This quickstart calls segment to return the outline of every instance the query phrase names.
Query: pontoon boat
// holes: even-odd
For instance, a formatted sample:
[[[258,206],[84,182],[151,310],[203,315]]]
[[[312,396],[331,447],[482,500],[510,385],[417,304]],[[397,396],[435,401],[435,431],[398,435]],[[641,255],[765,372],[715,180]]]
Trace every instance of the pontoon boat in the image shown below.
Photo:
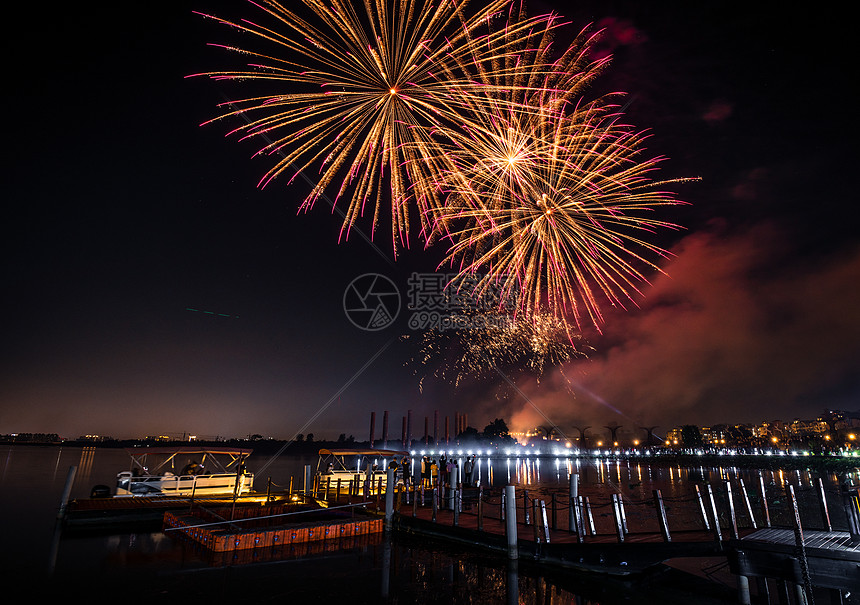
[[[253,474],[246,472],[245,463],[253,450],[209,447],[182,447],[178,448],[156,447],[135,447],[126,450],[131,457],[131,470],[118,473],[116,491],[117,497],[170,495],[175,496],[222,496],[247,494],[253,487]]]

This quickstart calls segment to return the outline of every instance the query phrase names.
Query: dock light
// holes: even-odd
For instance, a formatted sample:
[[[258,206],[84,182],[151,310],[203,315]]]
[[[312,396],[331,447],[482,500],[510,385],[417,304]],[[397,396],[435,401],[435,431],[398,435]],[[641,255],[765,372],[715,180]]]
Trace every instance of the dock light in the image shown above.
[[[848,435],[848,439],[852,441],[855,440],[856,436],[854,433],[852,433]]]
[[[602,441],[598,441],[597,444],[598,447],[602,447],[603,443]]]
[[[457,453],[458,455],[462,455],[463,453],[463,451],[462,450],[458,450]]]

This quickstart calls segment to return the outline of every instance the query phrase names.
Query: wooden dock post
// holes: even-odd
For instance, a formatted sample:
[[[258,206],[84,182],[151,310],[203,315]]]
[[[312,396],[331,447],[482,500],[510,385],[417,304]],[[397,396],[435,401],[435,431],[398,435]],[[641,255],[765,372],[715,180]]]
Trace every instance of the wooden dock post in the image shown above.
[[[394,508],[394,496],[396,487],[394,478],[395,474],[395,468],[388,468],[386,472],[385,514],[385,531],[390,533],[392,527]]]
[[[596,535],[596,530],[591,504],[588,496],[584,496],[584,504],[587,517],[589,525],[589,531],[592,536]]]
[[[451,490],[453,495],[453,524],[455,527],[459,525],[459,516],[460,508],[458,500],[460,496],[460,490],[456,488]]]
[[[731,527],[730,528],[732,532],[732,538],[736,540],[739,539],[738,525],[735,511],[733,493],[730,480],[725,480],[725,486],[727,491],[727,495]]]
[[[623,496],[622,492],[618,492],[617,497],[619,510],[622,526],[623,531],[626,535],[629,533],[627,525],[626,512],[624,506],[623,500]]]
[[[523,498],[524,524],[527,526],[530,525],[530,519],[528,491],[524,489]]]
[[[664,542],[671,542],[671,538],[664,504],[661,492],[658,488],[653,490],[653,495],[658,516],[659,523]]]
[[[550,544],[550,528],[547,523],[547,518],[546,505],[545,501],[540,500],[542,524],[544,529],[544,535],[545,543]]]
[[[581,509],[578,505],[578,473],[571,473],[569,477],[569,500],[568,523],[569,532],[574,532],[581,533],[582,528],[581,515]]]
[[[704,503],[700,487],[697,483],[695,487],[698,502],[703,521],[705,530],[710,530],[711,528],[709,519]]]
[[[851,489],[846,485],[840,485],[840,494],[844,511],[848,522],[848,527],[852,545],[856,545],[860,544],[860,498],[858,498],[858,491],[855,489]]]
[[[825,491],[823,481],[820,476],[817,481],[817,493],[821,512],[824,524],[828,532],[832,532],[832,525],[827,504]]]
[[[748,515],[749,517],[752,529],[757,529],[757,525],[748,492],[742,478],[738,478],[739,482],[740,488]]]
[[[438,503],[437,492],[438,490],[435,486],[432,490],[432,521],[435,523],[437,520],[438,507]]]
[[[556,494],[552,492],[551,497],[551,527],[553,530],[557,530],[557,511]]]
[[[412,503],[412,516],[417,518],[418,496],[417,492],[413,494]],[[417,486],[413,486],[412,489],[417,490]],[[423,490],[423,486],[421,489]]]
[[[760,490],[761,504],[764,521],[764,526],[767,528],[771,528],[771,523],[767,501],[764,479],[763,476],[762,471],[759,471],[759,484]]]
[[[304,467],[304,471],[303,478],[304,476],[303,492],[305,496],[312,496],[313,484],[313,478],[312,469],[311,465],[307,464]]]
[[[483,531],[483,487],[479,487],[478,493],[477,512],[477,527],[478,531]]]
[[[797,499],[793,485],[789,484],[787,486],[792,507],[794,532],[795,536],[795,545],[797,550],[800,567],[801,577],[796,579],[795,586],[796,602],[800,605],[806,605],[808,596],[811,595],[812,586],[810,580],[808,563],[806,555],[805,544]]]
[[[611,496],[612,505],[618,542],[623,544],[624,540],[624,532],[619,503],[619,495],[614,492]]]
[[[69,467],[69,468],[61,499],[60,506],[56,518],[60,520],[64,518],[70,495],[77,469],[77,466],[73,465]]]
[[[708,496],[713,522],[713,529],[715,538],[718,542],[722,542],[722,535],[718,512],[712,487],[709,483],[707,486]]]
[[[742,575],[738,575],[737,578],[738,601],[740,605],[751,605],[751,598],[749,584],[749,577]]]
[[[583,543],[585,536],[584,511],[583,496],[577,496],[574,506],[575,506],[574,517],[575,529],[577,537],[577,543]]]
[[[505,503],[505,520],[506,538],[508,549],[508,559],[518,559],[517,524],[515,486],[511,485],[507,485],[505,489],[503,502]]]

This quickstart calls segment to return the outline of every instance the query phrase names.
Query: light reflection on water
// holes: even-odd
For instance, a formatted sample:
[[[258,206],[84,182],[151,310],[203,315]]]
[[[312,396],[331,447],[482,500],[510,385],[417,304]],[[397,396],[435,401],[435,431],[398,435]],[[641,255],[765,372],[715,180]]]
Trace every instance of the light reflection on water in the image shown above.
[[[202,553],[159,532],[76,536],[64,534],[55,542],[54,522],[70,467],[77,469],[71,497],[87,497],[94,484],[112,485],[117,471],[127,468],[129,459],[124,451],[96,448],[0,447],[3,464],[0,474],[0,517],[4,526],[0,565],[12,577],[40,579],[37,574],[53,572],[54,584],[66,593],[142,577],[152,582],[145,587],[135,583],[140,593],[160,596],[194,595],[227,596],[234,587],[234,580],[247,577],[246,590],[264,600],[286,595],[318,601],[323,594],[356,602],[377,601],[387,594],[391,602],[504,603],[622,603],[635,596],[640,603],[673,602],[658,582],[653,601],[643,600],[636,586],[615,585],[610,593],[593,577],[551,577],[524,564],[513,574],[503,559],[463,551],[449,545],[434,545],[422,539],[419,543],[398,537],[391,544],[381,540],[345,551],[257,566],[233,565],[214,569]],[[632,501],[650,499],[652,489],[661,489],[666,499],[688,497],[697,483],[743,479],[751,487],[763,481],[770,490],[780,489],[787,479],[800,488],[814,488],[819,475],[809,471],[749,470],[732,467],[659,467],[632,460],[521,457],[479,459],[473,478],[491,491],[512,481],[535,497],[566,496],[571,474],[578,474],[581,491],[595,502],[619,491]],[[268,479],[277,489],[300,484],[304,465],[316,466],[316,457],[283,457],[267,465],[267,477],[256,477],[256,487],[264,490]],[[826,473],[821,477],[830,487],[842,480],[833,473]],[[250,471],[270,460],[262,456],[249,460]],[[682,592],[677,602],[690,601],[691,595]],[[860,483],[856,469],[852,480]]]

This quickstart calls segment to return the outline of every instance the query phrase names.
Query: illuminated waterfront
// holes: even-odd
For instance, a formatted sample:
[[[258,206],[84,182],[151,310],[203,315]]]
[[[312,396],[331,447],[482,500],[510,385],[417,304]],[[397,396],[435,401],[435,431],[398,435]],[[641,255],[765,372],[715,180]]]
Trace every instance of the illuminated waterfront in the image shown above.
[[[155,531],[76,535],[54,533],[54,521],[69,467],[78,467],[72,497],[87,497],[93,484],[111,484],[117,471],[127,467],[126,452],[114,449],[4,446],[0,507],[4,525],[3,568],[20,580],[17,585],[32,595],[49,586],[68,596],[130,590],[141,597],[242,596],[264,601],[289,596],[315,601],[349,597],[353,602],[446,602],[495,603],[510,602],[512,586],[521,603],[571,602],[580,597],[582,603],[623,603],[637,595],[637,585],[611,582],[597,576],[554,575],[523,561],[513,574],[505,560],[484,553],[425,541],[416,543],[397,536],[387,542],[381,536],[342,551],[322,552],[303,558],[290,558],[214,567],[200,551]],[[716,482],[737,477],[758,477],[758,471],[724,467],[657,466],[626,460],[516,456],[481,460],[476,477],[493,489],[510,482],[531,493],[548,497],[566,492],[571,471],[579,473],[583,494],[591,495],[595,502],[615,491],[624,492],[631,503],[648,498],[655,487],[661,489],[668,499],[688,497],[695,482]],[[260,480],[262,486],[269,477],[276,486],[288,485],[291,477],[299,477],[305,464],[316,465],[316,457],[256,457],[249,464],[250,471],[268,465]],[[664,575],[650,581],[648,602],[689,602],[701,589],[690,576]],[[761,473],[770,491],[787,481],[802,488],[811,487],[819,476],[808,470],[769,470]],[[717,602],[734,587],[717,579],[708,593]],[[822,477],[831,486],[843,478],[832,474]],[[675,514],[672,523],[685,523],[682,514]],[[692,513],[687,521],[693,526],[699,521]],[[860,479],[855,469],[850,478]]]

